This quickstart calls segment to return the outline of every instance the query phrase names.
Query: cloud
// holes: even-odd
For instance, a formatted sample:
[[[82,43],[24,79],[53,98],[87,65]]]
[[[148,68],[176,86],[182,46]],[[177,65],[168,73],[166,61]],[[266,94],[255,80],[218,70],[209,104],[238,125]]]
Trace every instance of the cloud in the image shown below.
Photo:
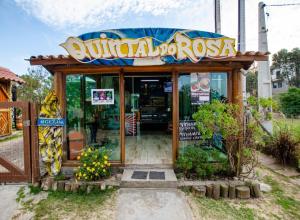
[[[87,26],[99,26],[105,22],[109,21],[111,22],[115,22],[123,17],[124,15],[129,14],[143,15],[145,13],[156,16],[167,14],[171,10],[178,9],[186,4],[191,0],[112,0],[55,0],[57,1],[49,0],[15,0],[16,4],[24,9],[29,14],[34,16],[47,25],[61,29],[66,28],[81,28]]]

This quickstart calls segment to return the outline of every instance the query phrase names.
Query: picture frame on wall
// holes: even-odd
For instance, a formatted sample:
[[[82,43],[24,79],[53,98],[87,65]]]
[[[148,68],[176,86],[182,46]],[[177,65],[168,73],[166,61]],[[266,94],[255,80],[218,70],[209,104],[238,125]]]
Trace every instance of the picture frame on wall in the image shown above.
[[[92,105],[113,105],[114,103],[114,89],[92,89],[91,92],[91,99]]]

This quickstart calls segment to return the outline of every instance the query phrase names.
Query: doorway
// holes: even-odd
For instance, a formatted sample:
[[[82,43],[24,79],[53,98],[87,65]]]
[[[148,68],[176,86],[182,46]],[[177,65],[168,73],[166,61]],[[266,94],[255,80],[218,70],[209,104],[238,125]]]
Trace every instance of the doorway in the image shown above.
[[[171,74],[165,73],[158,74],[146,74],[148,75],[138,74],[125,76],[125,158],[125,163],[129,165],[130,164],[148,165],[153,164],[172,165],[172,81]]]

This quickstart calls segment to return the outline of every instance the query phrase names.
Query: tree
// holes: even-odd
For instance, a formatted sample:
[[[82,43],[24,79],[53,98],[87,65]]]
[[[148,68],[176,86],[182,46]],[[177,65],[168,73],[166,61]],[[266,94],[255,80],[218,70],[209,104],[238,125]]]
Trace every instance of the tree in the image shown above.
[[[279,69],[280,71],[279,75],[280,79],[282,79],[287,80],[290,86],[295,86],[299,88],[300,86],[300,50],[299,48],[295,48],[290,51],[290,52],[286,49],[282,49],[275,54],[273,55],[272,59],[273,63],[271,68],[274,69]]]
[[[22,85],[18,86],[17,90],[17,94],[18,100],[34,102],[41,103],[52,88],[53,84],[53,77],[41,66],[36,66],[38,67],[34,67],[28,68],[28,73],[24,74],[25,75],[19,76],[26,82]]]
[[[281,108],[284,114],[288,117],[296,117],[300,115],[300,88],[289,88],[288,92],[280,94],[280,102]]]
[[[257,96],[257,70],[254,69],[249,71],[246,77],[246,91],[248,94],[249,92],[251,96]]]

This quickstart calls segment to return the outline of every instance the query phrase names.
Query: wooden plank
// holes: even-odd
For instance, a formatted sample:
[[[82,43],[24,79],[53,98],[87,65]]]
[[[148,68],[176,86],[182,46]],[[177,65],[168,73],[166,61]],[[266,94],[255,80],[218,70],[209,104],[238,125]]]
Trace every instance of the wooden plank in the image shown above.
[[[120,134],[121,152],[121,164],[124,165],[125,163],[125,157],[126,159],[125,150],[125,87],[124,74],[122,70],[119,74],[119,82],[120,100]]]
[[[30,140],[30,126],[25,126],[23,122],[23,142],[24,161],[24,171],[28,181],[31,181],[31,159]],[[29,113],[29,104],[28,102],[24,102],[23,104],[22,111],[22,120],[25,121],[30,120]],[[31,122],[30,122],[31,124],[33,123]]]
[[[173,69],[172,74],[172,79],[173,85],[172,92],[173,90],[172,97],[173,97],[172,102],[172,118],[173,122],[172,141],[172,157],[173,163],[174,165],[177,158],[179,142],[178,135],[178,131],[179,113],[179,104],[178,85],[178,77],[179,75],[177,71]]]
[[[9,162],[8,159],[4,158],[0,156],[0,165],[1,165],[9,171],[10,171],[11,175],[12,174],[24,175],[26,173],[22,172],[24,171],[22,170],[14,164]]]

